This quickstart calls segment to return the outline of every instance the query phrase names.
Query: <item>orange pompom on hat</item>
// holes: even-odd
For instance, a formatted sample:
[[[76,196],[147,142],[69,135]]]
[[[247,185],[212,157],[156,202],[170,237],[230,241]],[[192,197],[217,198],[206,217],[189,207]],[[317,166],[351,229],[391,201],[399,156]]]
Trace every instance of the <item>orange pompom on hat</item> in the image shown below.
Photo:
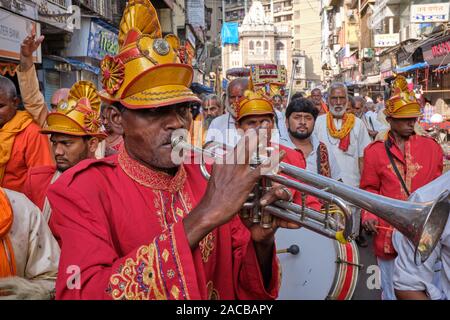
[[[180,63],[179,54],[180,41],[175,35],[168,35],[163,38],[159,21],[155,9],[149,0],[129,0],[120,24],[119,41],[119,53],[114,57],[106,56],[101,64],[103,90],[100,94],[103,100],[109,103],[119,102],[128,109],[135,109],[156,108],[186,102],[201,103],[200,99],[191,91],[190,87],[193,77],[193,68],[189,65]]]

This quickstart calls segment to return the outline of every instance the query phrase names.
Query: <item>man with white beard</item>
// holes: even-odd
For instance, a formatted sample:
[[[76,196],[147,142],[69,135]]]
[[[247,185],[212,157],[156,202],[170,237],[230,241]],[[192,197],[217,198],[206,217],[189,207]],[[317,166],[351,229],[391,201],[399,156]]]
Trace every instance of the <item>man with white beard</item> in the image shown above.
[[[335,83],[330,86],[328,97],[329,113],[317,117],[315,128],[313,133],[319,140],[325,143],[330,153],[333,153],[341,170],[343,182],[354,187],[359,187],[363,161],[363,154],[365,147],[371,143],[371,139],[363,122],[352,114],[346,112],[346,108],[348,100],[347,89],[343,83]]]

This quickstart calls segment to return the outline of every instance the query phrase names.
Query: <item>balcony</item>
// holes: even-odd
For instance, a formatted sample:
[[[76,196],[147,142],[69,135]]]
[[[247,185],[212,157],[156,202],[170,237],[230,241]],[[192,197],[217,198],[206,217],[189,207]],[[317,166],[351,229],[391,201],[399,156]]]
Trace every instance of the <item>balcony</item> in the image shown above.
[[[225,3],[225,11],[236,10],[234,9],[244,8],[245,4],[244,1],[230,1]]]

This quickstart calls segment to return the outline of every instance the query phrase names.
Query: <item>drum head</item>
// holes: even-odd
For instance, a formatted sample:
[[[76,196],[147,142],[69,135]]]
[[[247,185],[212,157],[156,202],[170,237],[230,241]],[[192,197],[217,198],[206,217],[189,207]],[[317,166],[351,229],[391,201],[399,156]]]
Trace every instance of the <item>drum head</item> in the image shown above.
[[[337,271],[336,261],[338,254],[336,244],[337,242],[304,228],[297,230],[279,229],[276,234],[276,246],[277,250],[289,248],[292,244],[299,246],[299,252],[296,256],[289,253],[282,253],[278,254],[282,269],[282,283],[278,299],[285,300],[322,300],[326,299],[333,285]]]

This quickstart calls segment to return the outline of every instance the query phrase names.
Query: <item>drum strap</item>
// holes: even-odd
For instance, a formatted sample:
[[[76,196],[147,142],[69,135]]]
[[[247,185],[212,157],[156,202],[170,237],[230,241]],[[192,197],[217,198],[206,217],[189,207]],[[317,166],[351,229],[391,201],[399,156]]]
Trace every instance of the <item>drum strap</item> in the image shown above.
[[[395,162],[393,158],[393,156],[390,150],[390,147],[391,145],[387,139],[384,144],[385,146],[386,152],[390,161],[395,173],[401,184],[408,197],[409,197],[410,193],[401,175]]]

